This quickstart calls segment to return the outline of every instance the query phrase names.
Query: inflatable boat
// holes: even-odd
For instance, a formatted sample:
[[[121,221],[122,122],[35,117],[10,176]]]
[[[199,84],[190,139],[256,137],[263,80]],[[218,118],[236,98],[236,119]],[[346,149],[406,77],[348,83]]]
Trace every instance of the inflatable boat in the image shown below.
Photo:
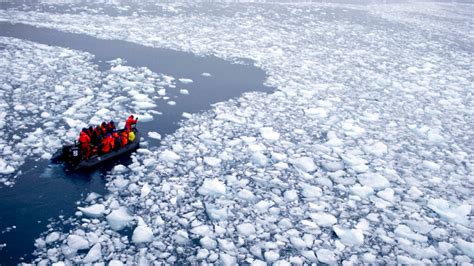
[[[77,170],[89,168],[97,165],[101,163],[118,157],[122,155],[136,150],[139,146],[140,138],[140,134],[136,128],[134,128],[135,137],[134,141],[130,142],[125,146],[118,149],[116,149],[104,154],[93,154],[88,159],[84,159],[80,149],[80,144],[76,143],[72,145],[66,145],[53,154],[51,161],[54,163],[64,163],[68,169]]]

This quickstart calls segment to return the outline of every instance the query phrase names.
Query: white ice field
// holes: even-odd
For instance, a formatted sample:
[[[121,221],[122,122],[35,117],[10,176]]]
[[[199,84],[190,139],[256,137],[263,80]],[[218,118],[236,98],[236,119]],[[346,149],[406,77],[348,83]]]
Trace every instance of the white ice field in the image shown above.
[[[279,265],[321,263],[335,264],[386,263],[415,264],[472,264],[474,257],[474,217],[473,96],[474,6],[470,4],[411,3],[396,5],[339,5],[297,4],[229,5],[235,12],[219,14],[226,6],[217,4],[215,13],[209,5],[200,13],[185,5],[173,6],[174,14],[112,17],[101,14],[65,14],[1,10],[0,19],[92,35],[100,38],[121,39],[157,47],[166,47],[202,55],[211,54],[230,60],[249,57],[269,74],[267,83],[278,90],[272,94],[252,93],[215,105],[206,113],[186,115],[187,119],[176,133],[164,137],[160,147],[138,150],[129,166],[117,165],[108,177],[109,196],[90,195],[79,205],[73,231],[61,232],[53,227],[37,240],[37,263],[70,264],[104,262],[110,265],[164,263],[274,264]],[[9,38],[2,38],[2,87],[2,134],[12,139],[2,143],[1,172],[12,172],[27,157],[46,157],[52,144],[70,137],[82,121],[100,119],[100,109],[116,107],[118,116],[130,111],[139,112],[154,102],[155,84],[175,82],[143,69],[126,69],[126,62],[104,74],[95,69],[90,56],[81,52],[49,47]],[[104,89],[111,95],[122,89],[125,75],[134,82],[148,82],[150,90],[132,92],[138,103],[104,104],[93,85],[103,78],[111,83]],[[23,140],[14,137],[15,125],[23,125],[26,117],[33,122],[23,129],[36,134],[43,144],[23,149]],[[47,134],[57,119],[65,119],[72,128],[61,128],[57,135]],[[90,97],[75,94],[75,87],[90,87]],[[53,85],[46,88],[37,84],[38,80]],[[24,73],[10,80],[18,68]],[[12,112],[19,122],[6,119]],[[51,62],[39,68],[46,57]]]

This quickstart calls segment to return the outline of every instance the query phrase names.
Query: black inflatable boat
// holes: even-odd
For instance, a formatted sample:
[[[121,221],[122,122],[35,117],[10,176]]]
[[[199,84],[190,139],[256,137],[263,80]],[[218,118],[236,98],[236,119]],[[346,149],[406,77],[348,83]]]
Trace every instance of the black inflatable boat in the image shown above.
[[[120,156],[129,152],[135,151],[139,146],[140,138],[140,134],[138,130],[134,128],[135,137],[134,141],[130,142],[125,146],[105,154],[95,154],[87,159],[83,159],[83,155],[81,153],[79,144],[77,142],[73,145],[66,145],[53,154],[51,161],[54,163],[64,163],[68,169],[74,170],[78,170],[92,167],[96,165],[106,161]]]

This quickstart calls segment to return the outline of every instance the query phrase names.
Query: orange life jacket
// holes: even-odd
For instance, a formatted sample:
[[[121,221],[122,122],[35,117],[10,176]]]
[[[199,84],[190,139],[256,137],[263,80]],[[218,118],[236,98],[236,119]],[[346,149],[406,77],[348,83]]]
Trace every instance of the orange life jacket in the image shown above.
[[[89,144],[91,140],[89,136],[85,132],[81,132],[80,135],[79,142],[84,146],[90,145]]]
[[[107,137],[103,138],[102,143],[102,151],[103,153],[107,153],[111,151],[114,147],[114,141],[111,135]]]
[[[128,141],[128,135],[127,131],[123,131],[121,134],[121,145],[122,147],[127,145]]]

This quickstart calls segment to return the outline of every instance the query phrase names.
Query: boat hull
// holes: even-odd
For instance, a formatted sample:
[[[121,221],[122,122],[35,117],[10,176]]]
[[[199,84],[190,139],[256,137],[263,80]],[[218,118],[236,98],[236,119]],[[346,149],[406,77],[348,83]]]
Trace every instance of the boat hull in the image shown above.
[[[109,160],[134,151],[139,147],[140,135],[137,130],[135,133],[135,140],[124,147],[119,148],[121,149],[111,151],[111,152],[104,154],[98,154],[92,156],[86,160],[82,160],[78,161],[74,160],[71,160],[71,157],[66,156],[67,150],[75,145],[71,145],[65,146],[57,151],[52,157],[51,160],[53,163],[57,163],[64,162],[67,168],[71,170],[78,170],[90,168]]]

